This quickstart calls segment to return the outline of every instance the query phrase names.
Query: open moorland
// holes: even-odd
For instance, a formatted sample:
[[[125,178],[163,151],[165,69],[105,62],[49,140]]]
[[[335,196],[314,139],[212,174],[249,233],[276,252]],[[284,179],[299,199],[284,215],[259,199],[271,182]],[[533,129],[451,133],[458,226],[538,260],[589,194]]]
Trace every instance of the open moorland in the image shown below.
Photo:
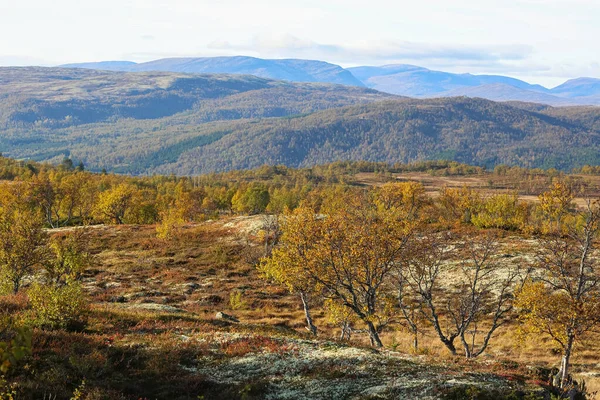
[[[577,257],[575,233],[584,226],[586,196],[598,194],[598,178],[591,166],[571,176],[559,172],[500,167],[493,171],[447,162],[392,166],[372,163],[340,163],[304,170],[273,167],[188,178],[162,177],[143,178],[87,173],[66,160],[58,167],[2,159],[0,236],[2,277],[2,395],[18,398],[137,399],[259,399],[403,398],[412,399],[549,399],[562,394],[590,399],[600,387],[599,348],[594,323],[576,335],[564,382],[556,381],[565,350],[560,343],[564,337],[544,330],[545,319],[531,310],[551,310],[557,330],[572,317],[598,321],[594,308],[553,309],[550,304],[563,304],[562,290],[538,286],[554,277],[539,256],[557,242]],[[412,280],[427,266],[441,266],[430,295],[441,322],[437,327]],[[352,303],[346,296],[351,292],[363,293],[362,271],[378,271],[383,278]],[[595,282],[596,249],[591,245],[585,272],[585,282]],[[446,340],[453,335],[452,319],[459,315],[468,323],[457,331],[452,346],[440,340],[439,328]],[[347,265],[334,256],[322,258],[322,250],[333,247],[354,260]],[[341,265],[359,270],[338,282],[330,272]],[[372,302],[357,308],[373,289],[379,294]],[[468,282],[473,270],[480,274],[482,286]],[[301,263],[293,254],[297,244],[303,246]],[[595,305],[593,295],[581,298],[581,304]],[[461,295],[469,287],[476,303]]]

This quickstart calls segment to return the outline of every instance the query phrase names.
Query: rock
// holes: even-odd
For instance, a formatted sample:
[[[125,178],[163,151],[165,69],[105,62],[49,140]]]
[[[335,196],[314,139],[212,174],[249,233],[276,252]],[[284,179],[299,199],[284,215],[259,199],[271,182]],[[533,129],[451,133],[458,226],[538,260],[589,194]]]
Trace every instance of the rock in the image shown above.
[[[239,322],[239,320],[235,317],[222,312],[217,312],[215,316],[215,319],[222,320],[224,320],[232,322]]]
[[[114,303],[124,303],[128,300],[123,296],[113,296],[109,298],[108,301]]]
[[[183,293],[187,295],[191,295],[194,291],[200,287],[201,286],[196,283],[188,283],[183,285]]]

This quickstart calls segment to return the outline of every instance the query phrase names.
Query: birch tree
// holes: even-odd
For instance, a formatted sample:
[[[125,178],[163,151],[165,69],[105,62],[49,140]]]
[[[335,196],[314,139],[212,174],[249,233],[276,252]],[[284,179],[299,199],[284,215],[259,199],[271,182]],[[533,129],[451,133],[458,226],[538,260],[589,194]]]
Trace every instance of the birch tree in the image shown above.
[[[557,218],[555,212],[548,215],[553,220],[556,231],[545,238],[540,239],[540,248],[536,265],[542,273],[528,282],[518,294],[517,305],[520,310],[520,319],[527,332],[548,335],[557,343],[562,351],[559,386],[563,388],[568,384],[571,361],[576,343],[584,338],[600,324],[600,270],[597,259],[593,255],[597,247],[600,228],[600,203],[588,201],[585,209],[568,218]]]
[[[513,296],[514,288],[520,274],[518,267],[505,268],[499,275],[499,268],[494,258],[497,252],[497,239],[494,234],[478,233],[457,239],[448,233],[440,234],[433,233],[418,240],[419,248],[402,271],[399,290],[399,303],[406,320],[413,326],[413,331],[417,331],[416,320],[413,309],[417,307],[420,314],[434,329],[437,336],[443,345],[454,355],[458,354],[456,340],[460,340],[466,358],[474,358],[485,352],[496,330],[507,321],[513,306]],[[405,293],[417,294],[419,301],[411,300]]]
[[[331,205],[321,207],[325,215],[318,215],[310,207],[300,207],[285,217],[280,247],[275,249],[263,268],[270,271],[277,271],[281,282],[294,283],[289,287],[296,288],[296,283],[308,284],[325,298],[351,310],[359,321],[366,326],[372,346],[381,347],[380,330],[389,323],[394,299],[390,295],[392,272],[407,250],[409,240],[419,223],[418,210],[423,201],[423,187],[416,183],[387,184],[373,193],[351,192],[338,196]]]

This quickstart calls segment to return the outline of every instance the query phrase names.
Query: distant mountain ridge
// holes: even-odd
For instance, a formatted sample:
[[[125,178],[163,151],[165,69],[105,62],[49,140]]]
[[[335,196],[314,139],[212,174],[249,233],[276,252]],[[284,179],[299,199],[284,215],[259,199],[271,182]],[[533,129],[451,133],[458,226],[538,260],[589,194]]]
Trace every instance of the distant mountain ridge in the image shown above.
[[[457,96],[478,97],[496,101],[520,101],[540,103],[556,106],[585,105],[600,105],[600,79],[590,78],[581,78],[568,81],[558,87],[550,89],[513,78],[500,75],[487,75],[457,74],[432,70],[418,66],[398,64],[378,67],[355,67],[347,69],[368,87],[389,93],[418,98],[453,97]]]
[[[295,59],[264,59],[242,56],[228,57],[176,58],[167,58],[138,64],[127,61],[113,61],[63,65],[67,68],[80,68],[130,72],[222,73],[252,75],[264,78],[300,82],[315,82],[340,84],[350,86],[365,86],[379,91],[403,96],[419,98],[453,97],[457,96],[478,97],[496,101],[517,101],[541,103],[555,106],[600,105],[600,79],[592,78],[577,78],[551,89],[510,77],[499,75],[458,74],[432,70],[423,67],[401,64],[378,66],[362,66],[348,68],[322,61]]]
[[[506,84],[517,88],[542,91],[549,90],[540,85],[533,85],[518,79],[503,76],[489,75],[456,74],[431,70],[416,66],[399,64],[401,65],[388,65],[380,67],[360,67],[348,68],[356,77],[370,87],[386,86],[388,93],[394,84],[398,85],[395,90],[404,92],[415,97],[430,97],[463,87],[470,87],[491,84]]]
[[[113,71],[136,72],[168,72],[191,73],[219,73],[253,75],[263,78],[289,81],[329,83],[363,87],[365,85],[347,70],[337,65],[321,61],[294,59],[277,59],[273,60],[242,56],[229,57],[177,58],[168,58],[142,63],[122,62],[118,61],[62,65],[62,67],[69,68],[104,69]]]

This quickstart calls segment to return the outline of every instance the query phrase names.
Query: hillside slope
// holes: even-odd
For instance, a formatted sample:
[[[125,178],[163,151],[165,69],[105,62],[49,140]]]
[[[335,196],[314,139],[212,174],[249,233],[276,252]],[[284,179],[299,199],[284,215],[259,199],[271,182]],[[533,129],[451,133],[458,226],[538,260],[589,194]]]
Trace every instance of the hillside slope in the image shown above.
[[[453,98],[422,100],[401,98],[364,88],[314,83],[293,83],[239,75],[200,75],[158,72],[132,73],[97,71],[80,69],[28,68],[0,68],[0,151],[7,156],[59,162],[64,156],[83,161],[89,169],[139,174],[164,173],[191,174],[254,167],[266,164],[284,164],[290,166],[308,166],[340,160],[358,160],[404,162],[432,159],[448,159],[473,164],[491,166],[503,163],[532,167],[571,169],[585,164],[600,164],[600,109],[593,107],[556,108],[525,103],[497,103],[481,99]]]
[[[224,109],[237,107],[235,103],[245,103],[239,107],[252,109],[247,116],[282,116],[394,97],[370,89],[313,83],[294,83],[270,80],[248,75],[231,75],[167,73],[163,72],[129,73],[89,70],[27,67],[29,68],[0,68],[0,126],[8,130],[33,124],[37,128],[50,127],[54,128],[89,123],[112,121],[122,118],[155,119],[198,108],[205,110],[210,109],[222,114]],[[220,115],[224,119],[241,117]],[[211,106],[211,101],[219,104]]]
[[[550,115],[480,99],[454,98],[449,99],[389,101],[320,112],[291,120],[272,120],[241,127],[230,126],[227,135],[212,143],[183,152],[177,162],[156,168],[158,172],[174,171],[185,174],[253,167],[263,164],[281,164],[304,167],[337,160],[361,160],[395,162],[409,162],[428,159],[448,159],[492,167],[504,163],[536,167],[569,169],[578,165],[599,163],[600,132],[597,123],[600,111],[586,111],[572,108],[569,113]]]

